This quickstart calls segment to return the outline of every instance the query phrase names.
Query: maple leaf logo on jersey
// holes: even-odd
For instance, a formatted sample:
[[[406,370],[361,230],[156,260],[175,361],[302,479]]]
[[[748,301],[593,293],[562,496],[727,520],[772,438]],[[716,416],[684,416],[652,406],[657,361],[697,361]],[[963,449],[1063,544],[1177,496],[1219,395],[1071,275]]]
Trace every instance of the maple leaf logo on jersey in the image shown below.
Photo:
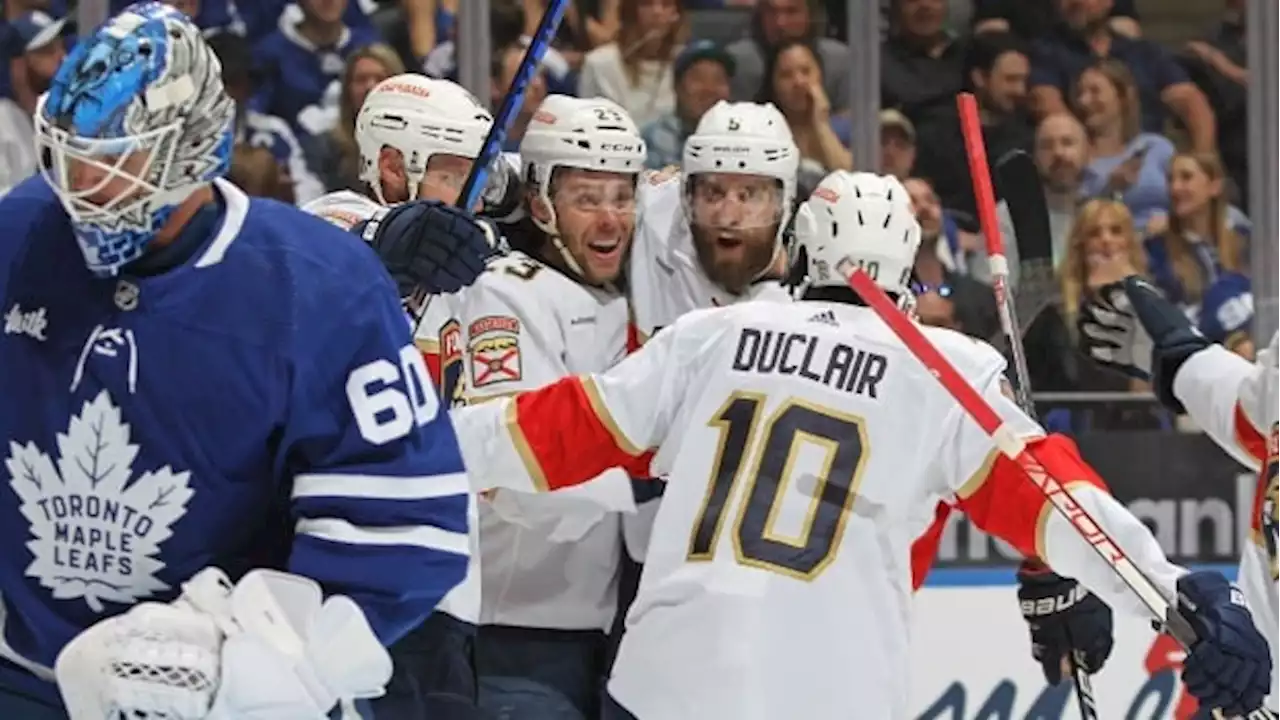
[[[171,525],[182,516],[194,491],[189,486],[189,472],[175,472],[167,466],[133,479],[132,467],[139,447],[130,443],[130,430],[105,389],[69,421],[67,432],[56,436],[59,456],[56,462],[33,442],[22,445],[12,441],[5,462],[13,489],[22,501],[21,513],[29,521],[32,538],[26,545],[35,558],[25,572],[51,591],[54,598],[65,600],[83,598],[90,609],[101,614],[105,602],[130,603],[170,588],[154,576],[164,565],[156,556],[161,543],[172,535]]]

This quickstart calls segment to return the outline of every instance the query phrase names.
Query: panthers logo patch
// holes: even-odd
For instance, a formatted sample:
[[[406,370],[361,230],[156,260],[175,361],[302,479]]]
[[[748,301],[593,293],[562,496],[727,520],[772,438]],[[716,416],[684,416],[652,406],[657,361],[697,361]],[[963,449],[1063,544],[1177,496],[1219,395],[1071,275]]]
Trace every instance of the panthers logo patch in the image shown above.
[[[471,323],[468,333],[470,339],[467,350],[470,360],[472,384],[477,389],[498,383],[519,381],[522,377],[522,370],[519,340],[519,320],[503,316],[488,316]]]
[[[453,406],[461,405],[465,390],[462,380],[462,363],[461,330],[459,322],[455,319],[451,319],[440,327],[438,333],[440,348],[440,393],[443,400]]]

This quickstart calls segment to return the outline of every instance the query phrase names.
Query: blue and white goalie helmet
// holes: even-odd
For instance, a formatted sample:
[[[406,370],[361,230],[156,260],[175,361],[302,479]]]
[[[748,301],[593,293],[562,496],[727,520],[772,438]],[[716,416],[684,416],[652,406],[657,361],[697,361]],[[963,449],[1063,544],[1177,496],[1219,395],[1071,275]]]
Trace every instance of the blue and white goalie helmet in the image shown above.
[[[67,211],[90,272],[98,276],[109,277],[140,256],[177,207],[196,190],[228,172],[234,140],[235,105],[223,88],[220,64],[194,24],[178,11],[158,1],[132,4],[78,44],[61,65],[47,93],[40,97],[35,114],[36,147],[41,159],[41,171]]]

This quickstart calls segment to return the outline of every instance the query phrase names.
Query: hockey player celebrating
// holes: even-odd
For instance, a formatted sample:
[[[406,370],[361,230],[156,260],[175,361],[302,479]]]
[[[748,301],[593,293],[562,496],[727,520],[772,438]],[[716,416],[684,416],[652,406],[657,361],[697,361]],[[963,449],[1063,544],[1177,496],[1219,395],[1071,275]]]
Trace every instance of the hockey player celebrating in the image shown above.
[[[464,379],[464,403],[477,403],[548,384],[573,373],[604,371],[625,355],[628,311],[621,287],[635,224],[637,179],[645,158],[645,145],[632,119],[612,101],[549,95],[538,107],[520,143],[526,219],[511,233],[512,244],[523,248],[496,259],[474,284],[455,295]],[[483,597],[477,656],[482,707],[510,717],[596,717],[608,629],[615,613],[621,538],[619,514],[580,497],[538,496],[499,490],[481,502],[480,537]],[[602,484],[629,503],[632,489],[626,473],[615,471]]]
[[[0,429],[6,481],[0,485],[0,717],[24,719],[130,717],[199,718],[320,717],[345,699],[376,696],[391,673],[384,646],[419,624],[466,572],[468,482],[449,421],[443,415],[411,338],[393,284],[368,247],[328,224],[276,202],[252,200],[224,180],[233,144],[233,103],[224,91],[216,58],[189,19],[162,3],[140,3],[126,9],[76,46],[41,99],[34,119],[43,171],[0,201],[8,237],[0,246],[0,288],[6,328],[0,339]],[[450,217],[426,212],[438,235],[452,232]]]
[[[490,115],[467,90],[450,81],[433,79],[417,74],[404,74],[385,79],[371,90],[356,117],[355,136],[360,158],[360,177],[368,187],[368,196],[349,191],[332,192],[302,208],[348,230],[361,233],[375,217],[379,227],[397,231],[372,240],[405,298],[421,287],[455,291],[472,269],[449,267],[459,256],[441,245],[439,237],[424,237],[415,226],[422,213],[446,214],[464,228],[475,220],[453,207],[493,122]],[[475,628],[480,612],[480,578],[477,555],[473,552],[466,579],[441,601],[439,610],[390,649],[396,668],[386,694],[372,703],[375,715],[395,718],[436,717],[455,711],[449,704],[475,705],[478,699],[474,661]],[[417,339],[433,378],[439,380],[437,334],[452,318],[452,295],[434,297]],[[478,550],[474,526],[478,521],[474,497],[467,508],[473,529],[472,551]],[[451,389],[457,378],[448,378]]]
[[[424,216],[451,216],[450,223],[469,229],[475,220],[464,211],[452,208],[492,125],[492,118],[470,92],[455,83],[414,74],[401,74],[384,80],[371,90],[357,115],[355,133],[360,159],[360,179],[367,185],[369,196],[349,191],[336,191],[305,205],[303,209],[341,227],[369,237],[405,298],[416,292],[451,293],[471,283],[482,270],[484,257],[495,241],[486,225],[480,225],[490,236],[484,247],[477,249],[457,242],[472,233],[448,233],[443,238],[430,235],[439,232],[440,221],[423,222]],[[372,226],[377,232],[364,232]]]
[[[1157,397],[1165,407],[1178,414],[1188,414],[1228,454],[1258,474],[1251,517],[1251,531],[1240,561],[1239,583],[1261,633],[1268,639],[1274,657],[1279,645],[1277,620],[1280,610],[1277,598],[1277,404],[1280,400],[1280,383],[1277,378],[1277,337],[1274,333],[1268,348],[1252,364],[1218,344],[1210,343],[1177,307],[1137,275],[1104,287],[1084,305],[1080,322],[1081,336],[1092,358],[1130,376],[1150,382]],[[1265,705],[1274,718],[1280,709],[1275,679]],[[1188,688],[1195,695],[1197,678],[1187,671]]]
[[[920,233],[900,184],[888,177],[838,172],[824,180],[797,218],[796,238],[807,253],[812,286],[799,304],[749,303],[686,315],[606,374],[570,378],[515,398],[454,411],[468,466],[477,475],[523,475],[557,484],[578,482],[617,465],[639,476],[668,476],[640,589],[609,685],[611,718],[843,718],[855,702],[867,718],[909,718],[908,645],[911,541],[929,524],[936,501],[949,497],[982,528],[1073,577],[1118,609],[1149,619],[1147,611],[1066,518],[1050,510],[1046,497],[957,406],[833,269],[851,263],[865,269],[885,291],[903,300]],[[1003,417],[1006,428],[1071,472],[1073,497],[1169,597],[1176,597],[1199,638],[1187,655],[1186,674],[1201,701],[1235,715],[1254,709],[1268,691],[1272,662],[1264,640],[1226,580],[1216,573],[1190,573],[1169,563],[1145,526],[1113,499],[1067,438],[1045,434],[1009,397],[1002,358],[992,347],[945,329],[922,328],[932,342]]]
[[[784,117],[770,104],[719,102],[705,113],[685,145],[680,175],[641,185],[636,246],[629,264],[629,291],[636,328],[633,348],[657,330],[689,311],[751,299],[790,300],[778,281],[786,266],[785,240],[795,200],[799,153]]]

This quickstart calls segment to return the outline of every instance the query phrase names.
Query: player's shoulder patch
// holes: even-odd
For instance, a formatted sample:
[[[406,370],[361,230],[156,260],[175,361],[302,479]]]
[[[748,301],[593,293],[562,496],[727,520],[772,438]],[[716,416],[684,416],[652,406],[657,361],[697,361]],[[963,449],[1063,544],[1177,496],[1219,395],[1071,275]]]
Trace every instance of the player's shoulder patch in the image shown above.
[[[440,391],[443,398],[452,405],[460,404],[464,393],[464,385],[462,381],[463,360],[461,325],[457,319],[450,318],[438,330],[440,358]]]
[[[520,319],[511,316],[501,315],[487,315],[470,322],[467,327],[467,344],[466,353],[469,357],[473,387],[477,389],[504,382],[514,382],[522,379],[522,370],[520,350]]]

